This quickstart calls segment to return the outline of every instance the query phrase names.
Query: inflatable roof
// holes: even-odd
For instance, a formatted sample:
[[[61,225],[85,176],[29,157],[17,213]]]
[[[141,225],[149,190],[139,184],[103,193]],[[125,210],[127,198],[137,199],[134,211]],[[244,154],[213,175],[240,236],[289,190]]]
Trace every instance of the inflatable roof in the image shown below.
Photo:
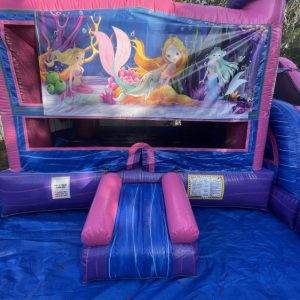
[[[2,112],[10,166],[11,170],[35,173],[121,170],[127,167],[129,146],[142,141],[153,146],[155,171],[186,170],[261,170],[264,146],[267,132],[268,117],[277,67],[284,1],[276,2],[256,1],[239,10],[164,1],[89,1],[76,2],[30,1],[14,3],[2,0],[1,7],[8,10],[2,13],[2,62],[4,74],[2,85],[5,91],[2,100]],[[133,90],[130,80],[138,83],[145,74],[159,65],[165,68],[165,82],[170,82],[169,88],[150,93],[152,89],[161,83],[155,72],[148,73],[146,82]],[[176,44],[179,50],[181,65],[163,64],[164,60],[168,63],[165,50],[177,49]],[[84,66],[77,69],[72,61],[77,54],[83,56],[85,52]],[[214,59],[217,55],[222,57],[220,71],[214,71]],[[99,126],[109,129],[101,133],[103,139],[100,143],[94,128]],[[146,127],[158,128],[152,130],[153,136],[142,137]],[[55,76],[62,80],[54,87]],[[176,120],[182,121],[182,126],[174,126]],[[81,72],[86,83],[80,85]],[[77,82],[74,86],[69,86],[71,78]],[[169,125],[168,135],[162,129]],[[120,119],[133,121],[124,124]],[[62,128],[71,130],[62,134]],[[65,11],[62,15],[54,10]],[[152,43],[154,35],[157,43]],[[148,120],[148,125],[140,120]],[[223,161],[232,161],[229,165]]]

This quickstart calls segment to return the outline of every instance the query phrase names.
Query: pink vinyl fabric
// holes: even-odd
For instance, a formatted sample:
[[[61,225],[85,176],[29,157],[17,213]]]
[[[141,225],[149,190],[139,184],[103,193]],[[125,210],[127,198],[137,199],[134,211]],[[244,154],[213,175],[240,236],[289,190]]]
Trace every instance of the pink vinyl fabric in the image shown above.
[[[20,1],[0,0],[0,9],[7,9],[30,10],[69,10],[92,9],[118,8],[133,7],[142,7],[189,18],[200,19],[204,21],[228,23],[229,24],[272,24],[277,25],[281,24],[280,18],[282,13],[283,6],[285,5],[285,0],[256,0],[252,2],[243,9],[239,9],[239,10],[220,7],[206,6],[196,4],[176,3],[171,0],[85,0],[79,0],[75,1],[69,0],[46,0],[42,1],[38,0],[24,0]]]
[[[101,180],[96,193],[91,207],[82,231],[81,238],[84,245],[89,246],[104,245],[108,245],[111,241],[117,213],[119,199],[122,183],[121,177],[115,173],[110,173],[103,176]]]
[[[282,33],[282,25],[278,26],[274,26],[272,32],[273,32],[271,40],[270,51],[268,59],[267,66],[265,74],[265,81],[262,94],[262,98],[259,116],[258,131],[256,142],[255,154],[254,155],[253,170],[256,171],[261,170],[264,156],[264,152],[267,136],[271,105],[273,97],[275,86],[275,81],[277,73],[278,66],[278,62],[280,51],[280,44]]]
[[[89,9],[93,10],[98,9],[120,8],[131,7],[142,7],[155,10],[160,10],[167,13],[171,13],[173,10],[173,4],[171,0],[109,0],[79,0],[75,1],[69,0],[24,0],[18,1],[0,0],[0,8],[3,9],[33,10],[72,10]]]
[[[147,165],[148,167],[148,171],[150,172],[154,172],[155,168],[155,161],[154,154],[154,150],[149,144],[145,143],[135,143],[129,150],[129,155],[127,165],[127,170],[130,170],[134,168],[134,164],[136,163],[137,155],[137,150],[146,151],[147,161],[143,161],[143,165]],[[142,156],[142,160],[144,160],[143,158]]]
[[[199,231],[186,191],[180,175],[176,173],[166,173],[162,178],[162,184],[168,225],[169,233],[172,242],[177,243],[191,243],[198,239]]]

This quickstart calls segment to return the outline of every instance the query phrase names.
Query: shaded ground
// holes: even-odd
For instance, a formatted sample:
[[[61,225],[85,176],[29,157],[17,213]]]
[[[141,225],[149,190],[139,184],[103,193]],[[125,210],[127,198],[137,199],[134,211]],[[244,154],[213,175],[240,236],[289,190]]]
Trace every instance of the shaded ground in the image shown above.
[[[8,164],[7,157],[6,149],[4,141],[0,140],[0,170],[4,170],[8,168]]]

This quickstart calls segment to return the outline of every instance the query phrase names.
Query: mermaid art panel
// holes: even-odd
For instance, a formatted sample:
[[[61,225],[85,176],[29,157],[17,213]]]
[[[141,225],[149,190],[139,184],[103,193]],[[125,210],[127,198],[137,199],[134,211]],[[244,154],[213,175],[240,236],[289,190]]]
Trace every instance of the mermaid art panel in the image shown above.
[[[39,50],[39,64],[44,111],[44,115],[59,116],[85,116],[111,118],[186,119],[194,120],[207,119],[257,119],[269,42],[270,31],[268,26],[248,25],[233,25],[215,24],[169,15],[140,8],[117,9],[89,11],[37,12],[35,16]]]

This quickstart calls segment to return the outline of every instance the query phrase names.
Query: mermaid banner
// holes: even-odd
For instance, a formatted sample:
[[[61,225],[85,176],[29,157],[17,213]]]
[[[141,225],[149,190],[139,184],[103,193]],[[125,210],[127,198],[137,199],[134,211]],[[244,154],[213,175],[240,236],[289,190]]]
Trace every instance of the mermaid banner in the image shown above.
[[[183,18],[138,8],[89,11],[36,12],[36,29],[39,47],[39,62],[44,110],[44,115],[61,116],[86,116],[115,118],[186,119],[253,119],[257,118],[269,40],[269,28],[265,26],[249,25],[229,25],[215,24]]]

